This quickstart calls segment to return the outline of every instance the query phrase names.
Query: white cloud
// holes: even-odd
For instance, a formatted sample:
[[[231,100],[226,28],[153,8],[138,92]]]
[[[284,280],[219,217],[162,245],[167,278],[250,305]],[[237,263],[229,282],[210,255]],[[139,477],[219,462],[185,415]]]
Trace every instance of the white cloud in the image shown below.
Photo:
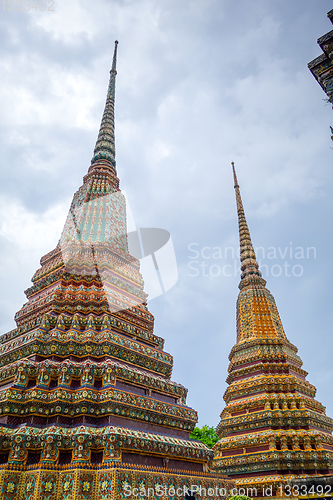
[[[51,247],[56,245],[61,233],[68,209],[64,204],[60,205],[56,205],[42,214],[38,214],[30,212],[21,205],[3,196],[0,200],[0,235],[7,241],[18,249],[23,251],[27,248],[33,248],[37,251],[50,251]]]

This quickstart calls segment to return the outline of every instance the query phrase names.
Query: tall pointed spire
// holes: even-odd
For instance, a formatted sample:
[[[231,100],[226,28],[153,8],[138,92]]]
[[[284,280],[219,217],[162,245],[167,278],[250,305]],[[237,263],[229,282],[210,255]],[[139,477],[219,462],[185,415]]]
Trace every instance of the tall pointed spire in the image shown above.
[[[266,281],[262,277],[252,243],[245,215],[235,168],[234,163],[232,162],[238,217],[240,246],[241,276],[241,280],[239,285],[240,291],[237,303],[237,342],[240,343],[259,337],[280,338],[286,338],[276,305],[274,298],[266,288]]]
[[[27,301],[16,315],[17,328],[0,337],[0,498],[12,499],[32,498],[52,499],[56,498],[107,499],[135,495],[134,488],[141,485],[157,491],[157,485],[164,491],[174,486],[183,492],[192,484],[198,484],[206,491],[229,491],[232,486],[221,476],[207,472],[213,452],[203,443],[189,439],[197,421],[197,413],[186,405],[187,389],[171,380],[173,357],[163,350],[164,340],[154,334],[154,316],[149,312],[139,260],[130,254],[127,246],[126,205],[115,170],[114,145],[114,98],[116,67],[116,42],[105,109],[91,167],[74,196],[60,241],[56,248],[41,258],[41,268],[34,274],[32,286],[26,291]]]
[[[239,186],[235,169],[234,162],[232,162],[232,166],[234,178],[234,185],[236,196],[239,230],[240,247],[241,275],[241,280],[239,288],[243,288],[250,281],[265,286],[266,282],[262,277],[256,258],[255,252],[252,243],[246,219],[242,201]]]
[[[324,407],[315,399],[316,389],[306,379],[307,373],[302,367],[302,361],[295,346],[286,337],[273,295],[265,286],[266,282],[261,276],[246,221],[235,169],[232,162],[239,224],[241,266],[242,272],[237,303],[237,340],[229,355],[228,386],[224,394],[225,406],[221,414],[221,420],[216,429],[220,439],[214,447],[214,456],[212,468],[235,479],[237,488],[246,488],[257,494],[262,491],[264,497],[285,498],[290,478],[333,474],[333,420],[326,416]]]
[[[118,41],[116,39],[115,44],[112,66],[110,72],[110,76],[106,102],[98,136],[95,147],[90,169],[92,169],[97,165],[101,164],[105,167],[111,167],[115,174],[116,172],[115,149],[115,119],[114,115],[115,93],[115,85],[117,70],[116,72],[117,50]]]

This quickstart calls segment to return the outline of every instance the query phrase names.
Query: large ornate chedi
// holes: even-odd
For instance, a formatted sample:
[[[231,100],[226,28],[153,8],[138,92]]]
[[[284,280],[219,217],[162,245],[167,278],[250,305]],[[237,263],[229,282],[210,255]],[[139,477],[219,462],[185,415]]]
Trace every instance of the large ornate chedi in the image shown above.
[[[149,489],[182,488],[194,485],[216,488],[226,486],[222,476],[207,472],[212,453],[204,444],[188,439],[197,419],[197,413],[186,405],[187,389],[170,380],[173,361],[171,356],[163,350],[163,339],[154,334],[154,318],[147,308],[139,261],[129,253],[126,226],[125,200],[119,189],[115,159],[114,110],[117,42],[116,42],[105,108],[90,168],[72,202],[64,229],[57,247],[41,259],[41,266],[32,279],[33,284],[26,292],[28,301],[15,316],[17,328],[0,337],[0,496],[2,500],[23,499],[101,500],[136,497],[131,492],[134,488]],[[164,494],[155,498],[170,498]]]
[[[326,94],[329,102],[333,104],[333,30],[318,39],[318,43],[322,49],[323,53],[315,59],[308,64],[310,70]],[[333,9],[327,15],[327,16],[333,24]]]
[[[237,340],[229,356],[230,363],[227,381],[229,385],[224,395],[225,405],[217,431],[220,438],[214,449],[214,468],[234,479],[238,487],[257,488],[257,495],[263,495],[263,486],[270,496],[286,497],[289,490],[286,486],[288,481],[296,477],[314,476],[333,473],[333,420],[325,415],[325,407],[315,399],[316,388],[306,380],[307,372],[302,369],[302,362],[297,353],[297,349],[286,337],[274,299],[260,273],[245,216],[235,169],[234,176],[239,226],[241,271],[240,290],[237,303]]]

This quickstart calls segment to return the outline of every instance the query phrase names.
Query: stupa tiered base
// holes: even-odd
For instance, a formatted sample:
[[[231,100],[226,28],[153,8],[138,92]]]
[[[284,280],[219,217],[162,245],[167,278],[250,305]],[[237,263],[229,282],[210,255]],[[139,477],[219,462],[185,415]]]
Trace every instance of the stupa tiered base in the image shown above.
[[[233,484],[228,480],[223,478],[218,474],[182,470],[152,466],[128,465],[116,461],[105,464],[87,464],[83,463],[54,466],[50,464],[24,466],[20,465],[0,466],[0,480],[2,485],[1,500],[119,500],[139,498],[150,498],[164,500],[169,500],[175,498],[184,498],[187,491],[193,487],[202,493],[199,497],[204,500],[209,499],[226,498]]]

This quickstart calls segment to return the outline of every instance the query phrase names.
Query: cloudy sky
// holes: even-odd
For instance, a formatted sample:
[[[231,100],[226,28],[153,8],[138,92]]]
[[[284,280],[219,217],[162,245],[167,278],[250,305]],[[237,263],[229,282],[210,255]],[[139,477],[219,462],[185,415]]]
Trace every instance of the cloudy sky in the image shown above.
[[[8,0],[0,16],[0,146],[1,150],[0,215],[0,320],[3,333],[15,327],[13,316],[25,301],[24,293],[41,257],[57,244],[71,200],[89,166],[103,110],[115,38],[119,40],[116,109],[117,169],[139,227],[159,227],[171,232],[177,258],[179,278],[173,289],[148,303],[155,315],[155,333],[165,338],[165,349],[174,356],[173,379],[189,388],[188,403],[198,411],[200,424],[217,425],[222,408],[229,353],[235,341],[235,309],[239,278],[237,254],[238,242],[237,221],[230,162],[235,161],[249,226],[263,271],[275,299],[289,340],[298,346],[310,382],[317,386],[317,396],[333,418],[332,317],[332,147],[329,126],[333,124],[333,110],[324,101],[325,95],[307,68],[307,63],[322,53],[315,40],[333,28],[325,15],[333,6],[328,0],[254,0],[111,0],[94,2],[85,0],[50,0],[32,8],[32,0],[23,2],[27,11],[11,10],[14,4]]]

